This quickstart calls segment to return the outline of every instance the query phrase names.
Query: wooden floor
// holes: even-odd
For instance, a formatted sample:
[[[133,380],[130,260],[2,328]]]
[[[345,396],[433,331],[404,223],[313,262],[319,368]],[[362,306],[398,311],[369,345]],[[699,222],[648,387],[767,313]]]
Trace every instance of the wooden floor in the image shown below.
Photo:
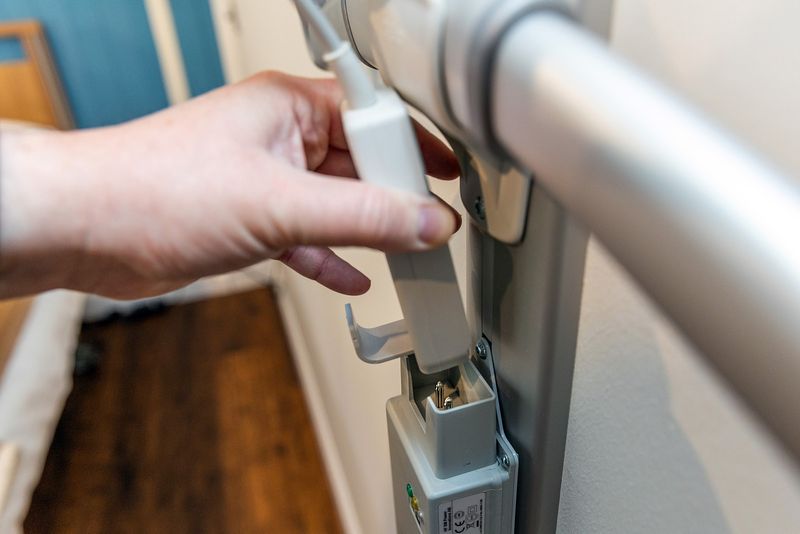
[[[304,400],[271,292],[262,290],[168,309],[145,318],[113,321],[102,325],[84,327],[82,340],[103,348],[97,372],[76,379],[24,528],[26,533],[92,534],[123,533],[341,533]]]

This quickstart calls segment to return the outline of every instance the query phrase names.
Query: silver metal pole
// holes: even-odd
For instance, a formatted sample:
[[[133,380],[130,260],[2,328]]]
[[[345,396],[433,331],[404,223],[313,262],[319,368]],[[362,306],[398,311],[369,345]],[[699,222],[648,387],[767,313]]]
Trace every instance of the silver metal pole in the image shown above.
[[[796,456],[800,456],[800,187],[765,164],[689,107],[609,53],[603,44],[557,14],[537,13],[515,24],[500,45],[494,69],[492,107],[495,136],[512,156],[535,173],[537,181],[598,237]]]

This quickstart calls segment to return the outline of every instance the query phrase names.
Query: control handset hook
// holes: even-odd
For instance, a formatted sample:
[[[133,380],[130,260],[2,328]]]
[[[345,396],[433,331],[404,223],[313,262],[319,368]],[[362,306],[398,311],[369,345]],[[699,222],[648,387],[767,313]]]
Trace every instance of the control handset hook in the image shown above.
[[[294,0],[300,14],[326,49],[321,58],[340,80],[345,96],[341,111],[343,127],[355,168],[361,180],[384,187],[429,196],[421,153],[406,106],[394,90],[387,88],[377,89],[355,55],[349,43],[342,40],[312,0]],[[405,321],[388,325],[395,329],[404,325],[407,332],[393,332],[391,350],[377,342],[374,333],[363,329],[352,319],[352,310],[348,310],[348,322],[357,352],[363,361],[375,363],[414,352],[420,369],[425,373],[432,373],[453,367],[469,359],[470,334],[449,247],[443,246],[429,251],[386,255]],[[399,348],[398,339],[406,344]],[[361,341],[368,338],[372,343]]]

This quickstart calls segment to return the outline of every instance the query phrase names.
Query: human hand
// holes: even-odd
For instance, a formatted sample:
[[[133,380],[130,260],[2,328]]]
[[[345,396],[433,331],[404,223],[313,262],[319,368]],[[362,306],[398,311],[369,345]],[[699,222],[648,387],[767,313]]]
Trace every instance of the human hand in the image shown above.
[[[276,257],[301,274],[341,293],[358,294],[367,291],[370,280],[327,248],[331,246],[366,246],[388,251],[421,250],[444,244],[456,227],[456,215],[436,199],[383,189],[352,179],[355,175],[339,118],[340,91],[335,81],[302,79],[276,73],[265,73],[139,120],[113,127],[73,132],[3,133],[0,142],[0,296],[13,296],[61,286],[121,298],[133,298],[169,291],[203,276],[225,272]],[[456,160],[447,148],[428,132],[417,130],[429,174],[452,179],[459,173]]]

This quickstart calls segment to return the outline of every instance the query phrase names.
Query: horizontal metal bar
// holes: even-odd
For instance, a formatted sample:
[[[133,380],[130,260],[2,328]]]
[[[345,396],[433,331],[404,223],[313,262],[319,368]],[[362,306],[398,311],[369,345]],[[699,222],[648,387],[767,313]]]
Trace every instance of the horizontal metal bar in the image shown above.
[[[514,159],[534,172],[538,182],[582,222],[586,224],[777,435],[797,459],[800,454],[800,186],[766,164],[673,95],[614,56],[599,42],[570,21],[555,14],[537,13],[515,23],[499,47],[493,74],[492,112],[496,138]]]

